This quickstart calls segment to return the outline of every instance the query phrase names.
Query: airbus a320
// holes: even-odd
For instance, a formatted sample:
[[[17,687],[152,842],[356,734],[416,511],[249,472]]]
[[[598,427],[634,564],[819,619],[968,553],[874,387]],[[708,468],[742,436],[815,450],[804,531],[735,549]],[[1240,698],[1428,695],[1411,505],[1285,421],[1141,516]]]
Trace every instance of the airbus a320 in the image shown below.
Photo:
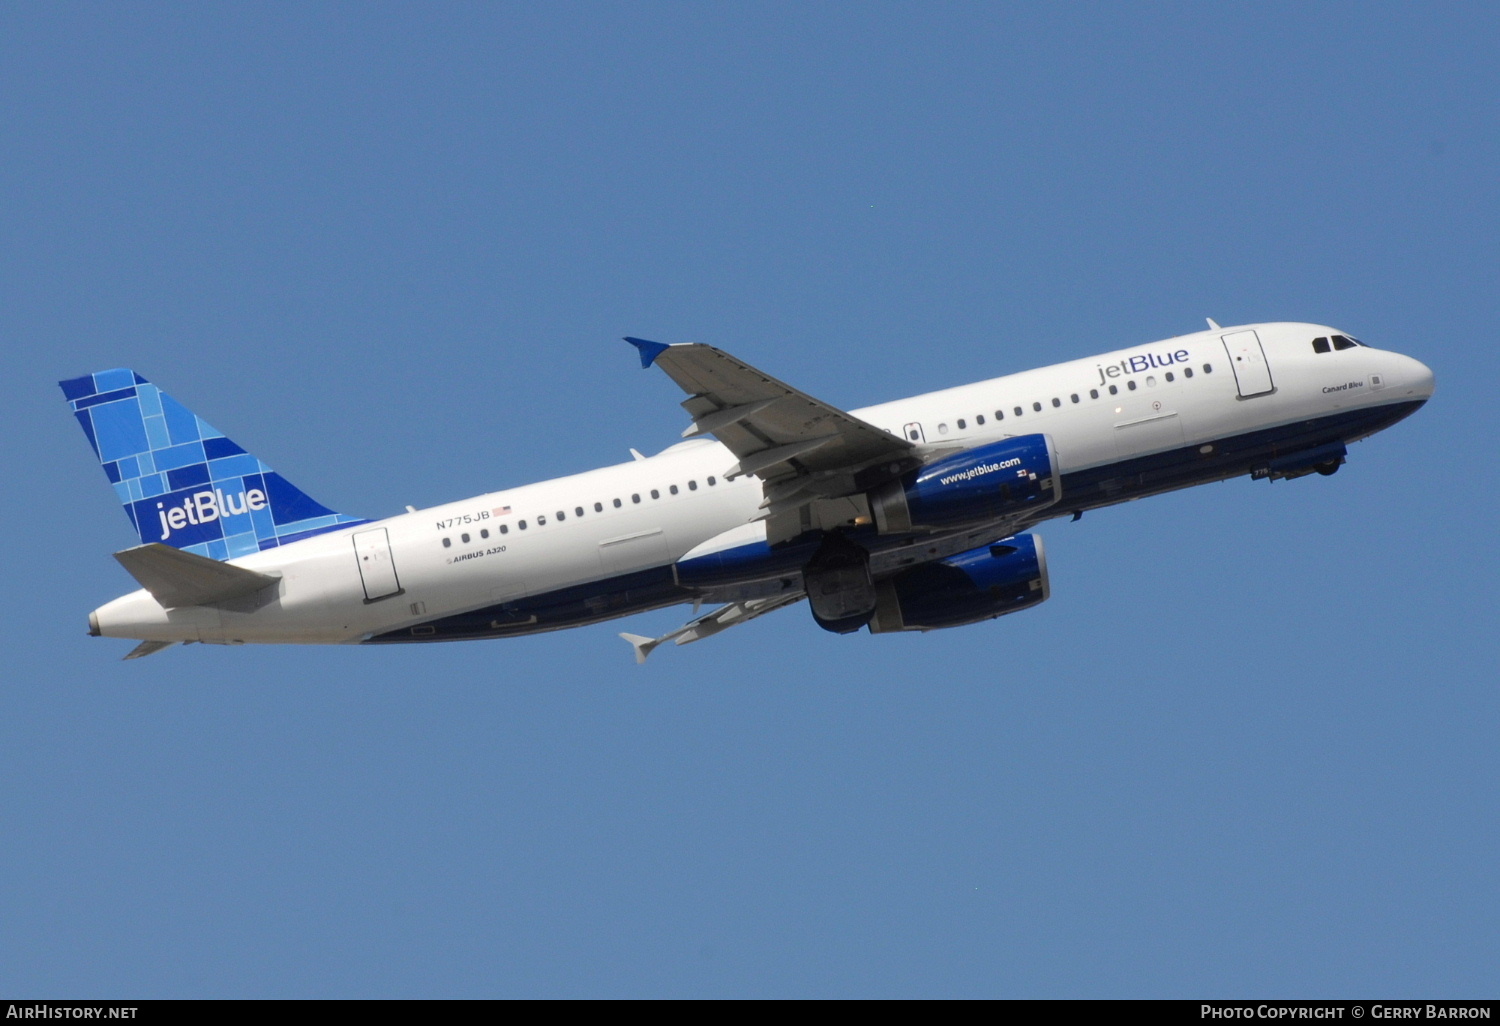
[[[1407,418],[1433,395],[1434,374],[1414,358],[1366,345],[1336,327],[1270,322],[1223,329],[1211,321],[1206,331],[844,412],[705,344],[663,344],[630,337],[644,367],[658,367],[687,394],[685,441],[621,464],[377,520],[342,514],[320,504],[131,369],[105,370],[60,383],[141,543],[114,554],[140,587],[89,614],[91,635],[139,640],[129,659],[182,643],[392,644],[501,638],[582,626],[676,604],[715,607],[659,638],[625,634],[640,662],[666,641],[685,644],[805,599],[816,624],[834,633],[924,631],[968,625],[1032,608],[1050,595],[1044,547],[1032,530],[1041,522],[1164,492],[1245,475],[1270,481],[1336,473],[1352,444]]]

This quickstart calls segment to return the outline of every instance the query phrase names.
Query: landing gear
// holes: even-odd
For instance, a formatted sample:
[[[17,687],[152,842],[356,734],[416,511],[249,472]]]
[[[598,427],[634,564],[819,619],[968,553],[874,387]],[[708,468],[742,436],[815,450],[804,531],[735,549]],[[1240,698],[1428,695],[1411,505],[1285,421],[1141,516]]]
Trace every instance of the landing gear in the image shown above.
[[[1316,472],[1323,476],[1332,476],[1345,461],[1347,453],[1345,443],[1337,442],[1307,450],[1280,455],[1258,467],[1252,467],[1251,474],[1252,479],[1285,480],[1293,480]]]
[[[803,571],[804,584],[814,618],[820,627],[831,632],[845,634],[860,630],[870,621],[876,609],[877,595],[869,567],[869,553],[838,532],[828,535]]]

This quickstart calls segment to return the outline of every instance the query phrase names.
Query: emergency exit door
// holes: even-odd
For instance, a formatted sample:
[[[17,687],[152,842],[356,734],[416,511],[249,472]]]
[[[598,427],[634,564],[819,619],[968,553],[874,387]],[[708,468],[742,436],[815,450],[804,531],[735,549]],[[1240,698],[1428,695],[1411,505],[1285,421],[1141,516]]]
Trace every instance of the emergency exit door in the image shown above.
[[[1275,390],[1263,348],[1254,329],[1230,333],[1221,337],[1233,371],[1240,397],[1245,398],[1266,394]]]
[[[353,534],[353,539],[358,565],[367,602],[401,593],[401,589],[395,570],[386,529],[378,528]]]

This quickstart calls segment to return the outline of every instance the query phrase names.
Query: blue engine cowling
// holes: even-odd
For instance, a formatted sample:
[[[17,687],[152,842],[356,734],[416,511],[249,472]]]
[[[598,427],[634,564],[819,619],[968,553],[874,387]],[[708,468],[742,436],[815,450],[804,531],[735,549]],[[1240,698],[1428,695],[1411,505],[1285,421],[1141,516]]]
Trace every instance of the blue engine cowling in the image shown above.
[[[911,568],[876,584],[876,610],[868,625],[871,633],[931,630],[966,625],[1029,608],[1042,602],[1051,594],[1042,539],[1032,534],[1021,534],[999,542]]]
[[[1046,508],[1060,499],[1056,455],[1049,435],[1034,434],[1009,438],[960,452],[922,467],[869,493],[871,511],[880,534],[897,534],[926,529],[943,530],[992,521],[1027,510]]]

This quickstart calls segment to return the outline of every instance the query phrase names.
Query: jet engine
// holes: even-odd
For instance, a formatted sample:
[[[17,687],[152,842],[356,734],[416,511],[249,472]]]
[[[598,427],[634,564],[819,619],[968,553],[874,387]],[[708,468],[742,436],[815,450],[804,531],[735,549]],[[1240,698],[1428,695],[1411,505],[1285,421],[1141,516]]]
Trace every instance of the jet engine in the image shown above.
[[[1056,458],[1050,435],[1036,434],[1014,437],[959,452],[919,468],[868,493],[870,506],[879,534],[888,535],[927,529],[944,530],[992,521],[1027,510],[1043,508],[1057,502],[1060,497]]]
[[[876,584],[876,609],[868,624],[871,634],[904,631],[923,631],[960,626],[994,618],[1038,605],[1051,594],[1042,539],[1032,534],[1021,534],[997,543],[911,568]]]

